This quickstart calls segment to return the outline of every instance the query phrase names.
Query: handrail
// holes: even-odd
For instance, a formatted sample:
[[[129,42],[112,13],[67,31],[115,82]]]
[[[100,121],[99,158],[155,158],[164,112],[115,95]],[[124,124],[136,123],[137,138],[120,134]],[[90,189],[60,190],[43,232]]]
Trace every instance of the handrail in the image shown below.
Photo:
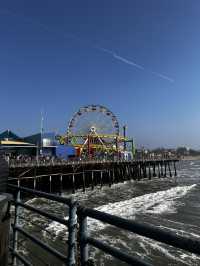
[[[178,248],[200,255],[200,241],[198,240],[193,240],[187,237],[177,235],[158,228],[156,226],[148,225],[148,224],[125,219],[117,216],[102,212],[92,209],[83,207],[79,207],[77,212],[81,215],[90,217],[98,220],[105,223],[121,228],[148,238],[154,239],[155,240],[172,246]]]
[[[12,255],[16,257],[26,266],[32,266],[32,264],[26,259],[18,253],[14,251],[15,250],[11,247],[9,247],[9,249],[12,253]]]
[[[128,254],[117,249],[112,247],[105,243],[103,243],[100,241],[90,237],[87,238],[87,243],[90,244],[95,247],[107,253],[108,253],[114,257],[131,265],[144,266],[152,266],[152,265],[146,262],[145,262],[138,258],[133,256],[128,255]]]
[[[71,204],[71,198],[66,198],[49,193],[28,188],[10,184],[8,184],[8,187],[17,191],[25,192],[26,193],[36,196],[42,197],[50,200],[57,201],[57,202],[67,204],[69,207]]]
[[[59,259],[67,265],[71,266],[75,264],[75,252],[76,245],[75,241],[76,227],[76,202],[71,198],[65,198],[44,192],[31,189],[14,185],[9,184],[8,187],[17,191],[17,196],[14,202],[12,199],[11,203],[15,202],[14,203],[15,207],[15,212],[14,223],[12,227],[13,229],[13,244],[12,251],[13,265],[16,266],[17,264],[16,258],[26,265],[32,265],[26,263],[28,260],[18,253],[18,232],[45,250]],[[24,208],[50,219],[64,225],[68,228],[68,255],[66,256],[62,254],[58,251],[52,247],[51,247],[38,238],[28,232],[19,226],[19,219],[20,217],[19,208]],[[32,206],[21,202],[21,198],[20,193],[28,193],[32,195],[41,197],[61,203],[66,204],[69,208],[69,219],[67,220],[55,216],[42,210],[36,208]]]
[[[27,176],[11,177],[8,178],[9,182],[11,180],[21,179],[19,180],[27,179],[31,179],[43,177],[56,176],[65,176],[78,175],[83,173],[96,172],[105,172],[108,170],[106,169],[92,169],[88,170],[84,170],[80,172],[76,172],[62,173],[57,173],[47,174],[37,175]]]
[[[38,238],[30,234],[26,231],[20,227],[18,226],[14,226],[14,230],[16,230],[23,234],[24,236],[28,238],[36,244],[40,246],[42,248],[48,252],[52,254],[59,259],[66,263],[67,261],[67,256],[65,256],[59,252],[55,250],[55,249],[44,243]]]
[[[81,224],[80,227],[80,232],[81,258],[82,264],[80,265],[85,265],[88,259],[88,249],[87,245],[90,244],[118,258],[122,256],[122,260],[127,261],[126,255],[120,255],[119,250],[113,247],[109,247],[104,243],[88,236],[87,227],[87,217],[89,217],[111,225],[116,226],[119,228],[124,229],[133,233],[155,240],[159,242],[164,243],[183,250],[188,251],[195,254],[200,255],[200,241],[191,239],[183,236],[179,236],[175,234],[145,223],[139,223],[135,221],[129,220],[106,213],[89,208],[78,206],[78,216]],[[132,265],[130,258],[128,258],[129,263]]]
[[[17,207],[17,205],[22,207],[26,209],[34,212],[45,217],[55,221],[61,224],[68,226],[68,221],[62,218],[56,217],[58,216],[53,215],[41,210],[31,206],[30,205],[19,202],[16,202],[15,204]]]

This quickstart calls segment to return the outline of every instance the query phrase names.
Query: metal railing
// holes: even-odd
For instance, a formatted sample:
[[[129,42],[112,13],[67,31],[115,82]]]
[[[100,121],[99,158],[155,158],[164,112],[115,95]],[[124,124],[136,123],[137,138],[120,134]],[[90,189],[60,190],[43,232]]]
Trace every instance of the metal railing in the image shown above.
[[[70,266],[75,265],[85,266],[89,264],[89,246],[92,246],[118,259],[131,265],[146,266],[150,264],[135,256],[128,254],[97,239],[93,238],[91,234],[89,234],[89,225],[87,222],[88,217],[133,233],[145,237],[149,238],[154,240],[195,254],[200,255],[200,241],[179,235],[148,224],[125,219],[89,208],[84,207],[80,205],[72,199],[66,198],[26,188],[9,185],[9,187],[17,191],[17,198],[14,203],[15,205],[15,214],[13,228],[13,244],[11,248],[11,251],[13,259],[13,265],[17,265],[15,261],[20,260],[25,265],[32,265],[26,258],[21,255],[18,249],[18,234],[21,234],[49,253],[57,258],[65,264]],[[68,250],[67,254],[62,254],[57,250],[43,242],[34,235],[27,232],[24,228],[19,225],[19,208],[24,208],[32,212],[36,213],[66,226],[69,230],[68,239]],[[22,202],[20,195],[21,192],[41,197],[61,203],[65,204],[69,209],[69,214],[68,221]]]
[[[65,198],[51,194],[39,191],[13,185],[9,185],[9,189],[14,189],[16,193],[16,197],[14,203],[15,207],[14,222],[12,226],[13,230],[13,242],[10,248],[12,255],[12,261],[13,265],[17,265],[17,259],[21,261],[25,265],[30,265],[32,264],[18,252],[18,235],[19,233],[46,251],[53,255],[58,259],[62,261],[66,265],[75,265],[75,257],[76,237],[75,239],[76,233],[76,217],[77,205],[72,198]],[[60,253],[60,252],[43,242],[32,234],[22,228],[19,224],[19,219],[20,215],[19,208],[23,208],[30,211],[35,213],[64,225],[68,228],[68,252],[67,256]],[[27,204],[23,203],[21,200],[21,193],[25,193],[34,196],[38,196],[50,200],[66,205],[69,209],[69,216],[68,220],[63,219],[39,209]]]
[[[132,265],[144,266],[151,265],[140,259],[123,252],[103,242],[93,238],[88,234],[87,217],[89,217],[108,224],[128,231],[154,240],[195,254],[200,255],[200,241],[191,239],[183,236],[179,236],[175,234],[148,224],[144,223],[138,223],[138,222],[125,219],[109,214],[92,209],[79,206],[78,210],[78,214],[80,226],[79,236],[80,240],[80,257],[82,266],[87,265],[88,259],[88,244],[103,251],[118,259]]]
[[[90,170],[78,171],[63,173],[65,172],[60,172],[48,174],[33,175],[27,176],[22,175],[17,177],[10,177],[9,176],[8,181],[15,180],[16,180],[21,179],[19,180],[28,179],[35,179],[43,177],[61,176],[64,177],[64,176],[79,175],[85,173],[91,173],[106,172],[109,170],[107,169],[92,169]]]

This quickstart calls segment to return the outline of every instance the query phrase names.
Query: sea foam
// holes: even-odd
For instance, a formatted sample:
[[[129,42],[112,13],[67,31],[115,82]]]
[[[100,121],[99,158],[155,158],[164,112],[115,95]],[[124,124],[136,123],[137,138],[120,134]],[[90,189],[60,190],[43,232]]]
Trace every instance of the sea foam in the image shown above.
[[[96,210],[100,211],[128,219],[135,219],[137,214],[148,214],[153,215],[151,214],[157,215],[165,213],[175,213],[178,205],[176,200],[185,196],[191,189],[195,188],[196,184],[188,186],[180,186],[174,187],[164,191],[159,191],[154,193],[150,193],[127,200],[113,203],[109,203],[96,208]],[[66,227],[56,222],[52,222],[46,229],[53,232],[55,235],[60,236],[62,235],[66,237],[67,230]],[[89,231],[96,231],[104,229],[108,225],[93,219],[88,218],[88,225]],[[67,217],[64,218],[67,219]]]

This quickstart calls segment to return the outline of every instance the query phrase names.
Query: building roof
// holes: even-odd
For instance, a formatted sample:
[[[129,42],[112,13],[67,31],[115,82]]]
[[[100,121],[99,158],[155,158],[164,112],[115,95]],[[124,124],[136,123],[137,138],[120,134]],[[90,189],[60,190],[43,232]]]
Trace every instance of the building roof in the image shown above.
[[[16,135],[16,134],[9,130],[7,130],[1,133],[0,134],[0,140],[20,140],[20,137]]]
[[[31,135],[23,138],[24,141],[37,145],[41,145],[41,133],[36,133],[38,134]]]
[[[53,132],[44,132],[44,134],[43,132],[41,136],[41,133],[39,133],[25,137],[24,136],[23,141],[27,142],[32,143],[38,146],[38,145],[41,146],[41,140],[43,141],[42,145],[50,147],[54,147],[58,144],[57,143],[55,139],[55,133]],[[44,145],[44,140],[47,139],[51,142],[48,143],[48,145]]]

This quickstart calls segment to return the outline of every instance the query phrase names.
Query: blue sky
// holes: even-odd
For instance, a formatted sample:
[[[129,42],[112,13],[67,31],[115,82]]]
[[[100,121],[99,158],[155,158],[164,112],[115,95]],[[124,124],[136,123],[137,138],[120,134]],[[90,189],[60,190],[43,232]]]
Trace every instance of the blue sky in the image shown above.
[[[164,1],[156,0],[125,0],[55,1],[49,0],[37,1],[19,1],[0,1],[0,87],[1,91],[0,118],[0,130],[11,129],[22,136],[37,132],[40,126],[40,109],[44,109],[44,122],[46,131],[56,130],[61,133],[65,132],[69,119],[79,107],[88,104],[101,104],[106,106],[114,112],[118,118],[121,125],[128,124],[128,135],[134,136],[137,144],[149,147],[165,146],[170,147],[184,145],[200,148],[200,91],[199,87],[200,45],[200,20],[199,15],[200,1],[175,0]]]

